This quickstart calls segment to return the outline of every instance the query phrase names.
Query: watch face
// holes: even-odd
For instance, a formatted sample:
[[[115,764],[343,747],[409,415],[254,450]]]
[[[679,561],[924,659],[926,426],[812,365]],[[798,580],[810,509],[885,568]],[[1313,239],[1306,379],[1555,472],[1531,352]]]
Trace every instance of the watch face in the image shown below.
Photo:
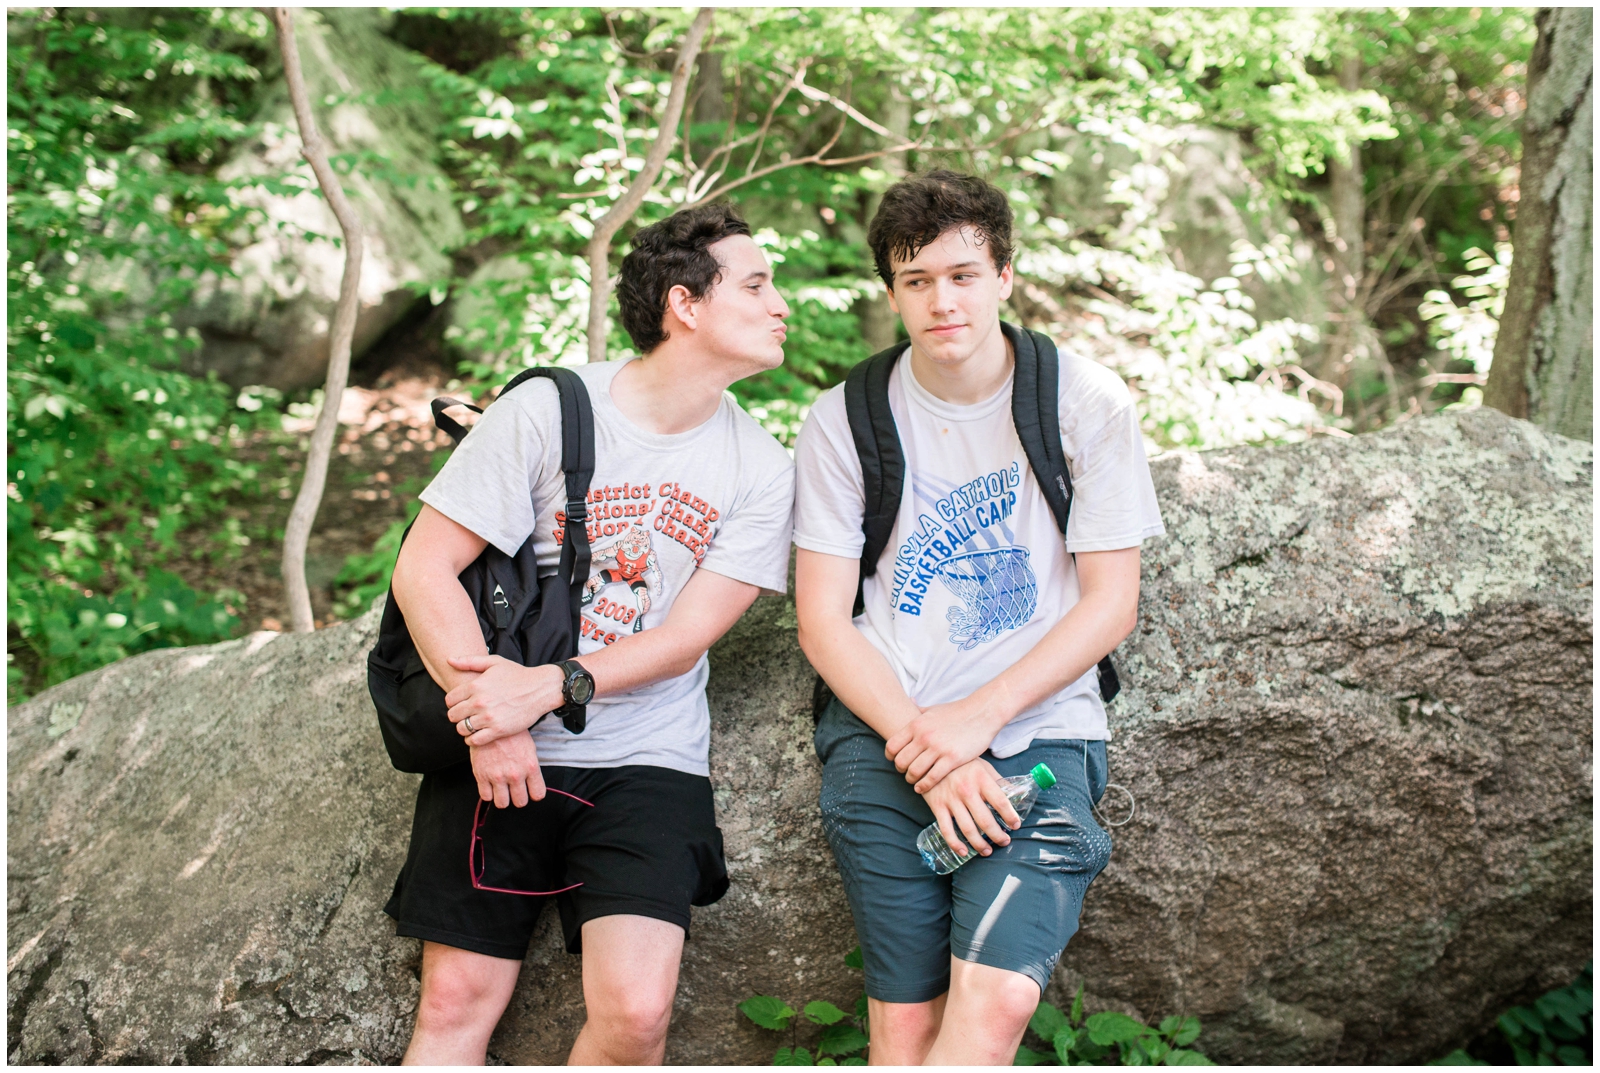
[[[587,673],[581,673],[573,676],[569,681],[569,691],[572,703],[586,705],[593,696],[594,690],[592,680]]]

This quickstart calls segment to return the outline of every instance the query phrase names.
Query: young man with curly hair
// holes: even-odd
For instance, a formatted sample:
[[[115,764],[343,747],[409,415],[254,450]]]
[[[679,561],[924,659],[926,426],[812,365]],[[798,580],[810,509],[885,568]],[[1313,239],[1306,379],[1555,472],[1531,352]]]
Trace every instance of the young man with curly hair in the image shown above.
[[[555,891],[568,951],[581,954],[587,1019],[569,1055],[574,1064],[661,1063],[691,906],[714,903],[728,885],[708,774],[707,650],[764,591],[786,589],[793,465],[783,448],[726,394],[729,384],[782,363],[788,308],[746,223],[724,205],[688,209],[638,232],[621,269],[620,316],[642,357],[578,368],[594,409],[595,465],[586,514],[595,572],[585,587],[578,657],[565,665],[523,666],[487,654],[472,604],[456,577],[490,543],[512,555],[532,533],[540,566],[555,567],[565,519],[560,412],[553,383],[534,379],[491,405],[428,488],[394,571],[393,590],[427,670],[446,692],[450,716],[470,747],[470,762],[423,776],[408,854],[388,906],[400,934],[423,939],[420,1001],[407,1064],[479,1064],[514,987],[545,898],[511,891]],[[572,674],[588,677],[587,728],[577,735],[546,714],[565,705]],[[482,877],[469,864],[469,839],[480,838]]]
[[[1141,541],[1163,531],[1132,399],[1116,374],[1066,350],[1059,358],[1058,432],[1074,490],[1065,540],[1022,446],[1010,409],[1015,349],[1002,327],[999,308],[1013,288],[1010,208],[1003,193],[979,178],[941,171],[899,182],[887,191],[868,232],[876,267],[909,338],[889,375],[887,395],[906,465],[899,511],[874,573],[863,578],[865,480],[841,385],[817,400],[797,444],[796,591],[801,646],[835,696],[816,726],[816,748],[824,766],[821,808],[863,948],[873,1064],[1008,1064],[1078,921],[1085,890],[1110,859],[1110,841],[1091,813],[1105,785],[1107,721],[1095,667],[1135,626]],[[1058,780],[1021,821],[997,782],[1046,763]],[[925,867],[913,842],[935,820],[952,849],[979,857],[947,876]],[[863,610],[852,614],[860,583]]]

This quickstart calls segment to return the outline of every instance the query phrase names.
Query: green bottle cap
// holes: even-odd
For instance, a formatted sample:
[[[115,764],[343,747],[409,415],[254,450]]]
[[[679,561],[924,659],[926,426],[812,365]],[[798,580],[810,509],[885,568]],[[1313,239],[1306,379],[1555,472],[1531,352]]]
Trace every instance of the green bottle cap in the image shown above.
[[[1030,775],[1042,791],[1056,785],[1057,779],[1047,765],[1040,763],[1031,770]]]

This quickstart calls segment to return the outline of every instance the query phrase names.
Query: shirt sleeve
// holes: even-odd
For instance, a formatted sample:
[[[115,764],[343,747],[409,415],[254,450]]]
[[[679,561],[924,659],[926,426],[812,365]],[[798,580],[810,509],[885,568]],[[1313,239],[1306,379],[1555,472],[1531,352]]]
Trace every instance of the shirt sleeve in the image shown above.
[[[1143,540],[1165,534],[1134,405],[1127,397],[1104,424],[1071,454],[1069,459],[1073,480],[1073,497],[1067,535],[1067,549],[1075,553],[1126,549],[1139,546]]]
[[[771,463],[752,468],[752,477],[721,526],[699,567],[780,595],[787,591],[789,549],[791,537],[794,494],[794,464],[774,441],[750,448],[751,452],[770,453]]]
[[[863,549],[864,488],[860,462],[850,432],[841,385],[818,399],[801,430],[796,447],[796,499],[794,545],[805,550],[859,560]]]
[[[559,434],[552,439],[549,432],[560,423],[553,385],[543,381],[520,387],[514,395],[491,403],[418,498],[512,557],[536,528],[532,491],[551,462],[552,448],[559,451]]]

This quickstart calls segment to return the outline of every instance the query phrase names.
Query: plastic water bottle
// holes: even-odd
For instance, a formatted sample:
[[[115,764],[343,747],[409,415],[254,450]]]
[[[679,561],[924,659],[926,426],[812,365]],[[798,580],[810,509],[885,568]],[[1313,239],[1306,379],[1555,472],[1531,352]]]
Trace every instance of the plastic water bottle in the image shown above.
[[[979,853],[973,848],[964,856],[959,855],[949,846],[936,821],[921,831],[916,840],[916,845],[925,863],[936,874],[948,874],[977,858]],[[1000,780],[1000,785],[1019,817],[1026,817],[1036,801],[1041,791],[1055,785],[1057,779],[1045,764],[1039,763],[1026,775],[1014,776]]]

